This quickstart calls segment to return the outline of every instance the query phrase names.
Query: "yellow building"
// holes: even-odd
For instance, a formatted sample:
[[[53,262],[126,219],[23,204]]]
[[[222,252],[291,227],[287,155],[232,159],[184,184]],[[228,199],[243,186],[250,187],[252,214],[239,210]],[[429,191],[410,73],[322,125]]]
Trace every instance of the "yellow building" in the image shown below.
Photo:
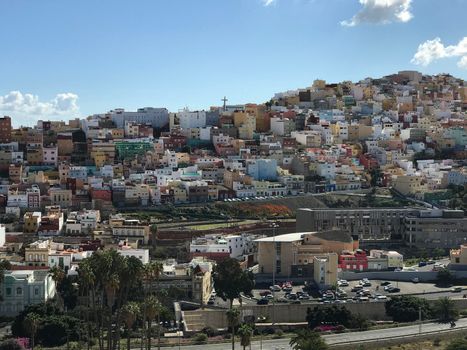
[[[25,266],[48,266],[48,258],[50,249],[49,245],[49,241],[39,241],[32,243],[29,247],[25,248]]]
[[[404,195],[415,195],[422,196],[426,189],[426,187],[423,183],[423,176],[417,175],[402,175],[396,177],[392,182],[394,189],[398,191]]]
[[[42,218],[41,212],[26,212],[23,217],[24,223],[23,228],[23,232],[26,233],[36,233],[38,230],[41,220],[41,216]]]
[[[261,132],[268,132],[270,129],[270,117],[267,111],[267,106],[263,104],[246,104],[245,107],[245,112],[250,115],[254,116],[256,120],[256,131]]]
[[[338,279],[337,269],[338,267],[338,254],[334,253],[325,254],[323,255],[313,257],[313,278],[316,283],[321,287],[328,286],[332,286],[336,284]]]
[[[450,251],[450,266],[454,266],[455,267],[461,265],[466,265],[467,267],[467,245],[461,245],[459,249],[454,249]]]
[[[247,112],[243,111],[237,111],[233,113],[233,116],[234,126],[238,128],[239,127],[244,124],[245,121],[248,115]]]
[[[239,134],[239,138],[245,140],[249,140],[253,139],[254,133],[256,129],[256,120],[255,116],[247,115],[244,120],[243,124],[238,128]]]
[[[275,265],[276,270],[276,275],[284,277],[314,276],[314,258],[319,257],[331,253],[340,254],[343,250],[352,251],[356,248],[353,239],[347,232],[339,230],[327,230],[329,231],[295,233],[279,235],[275,237],[269,237],[256,240],[258,244],[258,263],[260,273],[268,274],[272,274]],[[331,266],[334,260],[330,260]]]
[[[115,238],[120,239],[129,239],[136,240],[144,244],[148,244],[150,236],[150,229],[148,225],[142,225],[139,220],[135,219],[130,219],[128,220],[121,217],[113,218],[109,219],[109,224],[112,230],[112,234]]]
[[[63,208],[71,207],[72,203],[72,191],[67,189],[54,188],[50,188],[49,193],[50,198],[52,206],[59,206]]]

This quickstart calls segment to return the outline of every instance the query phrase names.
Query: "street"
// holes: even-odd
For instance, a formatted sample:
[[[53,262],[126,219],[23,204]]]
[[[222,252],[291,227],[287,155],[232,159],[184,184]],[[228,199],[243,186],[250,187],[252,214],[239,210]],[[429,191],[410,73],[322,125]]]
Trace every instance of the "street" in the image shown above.
[[[413,325],[401,327],[366,331],[326,335],[323,337],[328,344],[332,345],[352,343],[362,343],[370,341],[383,340],[386,338],[398,338],[408,336],[415,336],[419,334],[419,325]],[[251,347],[252,350],[287,350],[292,348],[289,345],[290,338],[283,338],[285,339],[264,340],[261,347],[260,341],[253,341]],[[427,334],[442,331],[450,331],[450,324],[428,323],[422,325],[421,330],[421,334]],[[223,343],[221,344],[209,344],[199,345],[181,346],[185,350],[197,350],[201,348],[205,350],[221,350],[230,349],[230,343]],[[467,328],[467,319],[461,319],[457,321],[457,326],[452,330]],[[163,347],[164,350],[173,349],[173,347]],[[241,348],[237,340],[236,348]]]

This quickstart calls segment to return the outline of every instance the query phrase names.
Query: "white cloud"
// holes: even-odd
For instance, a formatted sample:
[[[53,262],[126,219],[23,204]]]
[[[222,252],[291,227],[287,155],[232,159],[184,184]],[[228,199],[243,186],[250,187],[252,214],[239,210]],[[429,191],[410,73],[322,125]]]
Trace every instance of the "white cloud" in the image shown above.
[[[266,7],[271,5],[275,3],[276,0],[262,0],[264,6],[266,6]]]
[[[463,69],[467,69],[467,54],[465,57],[464,55],[458,63],[458,67],[459,67]]]
[[[446,46],[442,43],[439,37],[432,40],[428,40],[425,42],[419,45],[418,49],[411,61],[411,63],[418,65],[426,66],[434,61],[445,58],[454,57],[461,57],[457,64],[461,68],[467,69],[467,37],[462,38],[457,45],[452,45]]]
[[[360,11],[349,20],[342,21],[340,25],[347,26],[355,26],[363,23],[382,24],[387,24],[393,22],[409,22],[413,17],[411,10],[411,4],[412,0],[358,0],[363,7]]]
[[[40,119],[66,116],[67,117],[76,117],[79,112],[79,107],[77,103],[78,95],[71,93],[63,93],[57,94],[51,101],[40,101],[38,96],[31,94],[18,91],[11,91],[5,95],[0,96],[0,115],[9,115],[15,125],[31,124]]]

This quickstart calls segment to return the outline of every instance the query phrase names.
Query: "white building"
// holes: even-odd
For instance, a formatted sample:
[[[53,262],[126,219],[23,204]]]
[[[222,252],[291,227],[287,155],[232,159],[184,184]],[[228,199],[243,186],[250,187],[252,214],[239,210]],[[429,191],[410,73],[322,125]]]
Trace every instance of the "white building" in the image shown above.
[[[58,150],[57,146],[50,146],[48,147],[43,147],[43,164],[46,165],[50,165],[57,166],[58,162]]]
[[[204,255],[213,257],[217,255],[225,254],[232,258],[238,258],[242,257],[245,251],[244,241],[243,236],[239,235],[225,236],[207,235],[203,237],[196,238],[191,242],[190,247],[190,253],[194,255]]]
[[[52,277],[48,271],[40,270],[29,270],[25,271],[6,271],[3,283],[0,284],[0,293],[2,296],[2,301],[0,301],[0,314],[4,316],[15,316],[22,311],[29,305],[43,303],[53,298],[56,293],[56,287]]]
[[[183,110],[177,113],[177,116],[179,120],[180,127],[183,129],[199,128],[203,128],[206,127],[206,112],[204,111],[194,111],[192,112],[186,109]]]
[[[117,128],[124,129],[125,121],[132,121],[141,124],[149,124],[155,128],[160,128],[164,126],[169,124],[169,111],[165,108],[160,108],[146,107],[144,108],[140,108],[135,112],[128,112],[123,109],[116,109],[111,111],[106,114],[95,115],[95,117],[100,118],[110,116],[111,120],[116,124]]]
[[[0,224],[0,248],[3,247],[6,241],[6,230],[4,225],[2,224]]]
[[[276,135],[281,136],[290,135],[293,130],[294,132],[295,128],[295,121],[287,118],[273,117],[270,122],[270,130]]]
[[[147,264],[150,260],[149,255],[149,249],[132,249],[124,247],[121,248],[123,249],[119,249],[118,252],[122,255],[126,257],[130,257],[132,256],[138,258],[143,264]]]

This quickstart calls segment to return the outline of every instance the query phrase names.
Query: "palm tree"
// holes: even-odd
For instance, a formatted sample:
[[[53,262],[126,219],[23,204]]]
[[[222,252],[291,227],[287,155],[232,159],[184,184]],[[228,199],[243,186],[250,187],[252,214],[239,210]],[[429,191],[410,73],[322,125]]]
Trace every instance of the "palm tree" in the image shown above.
[[[158,299],[153,295],[149,295],[144,301],[144,307],[146,319],[148,325],[147,340],[147,350],[151,350],[151,328],[152,322],[157,318],[159,320],[162,307]],[[158,350],[160,347],[160,342],[158,342]],[[158,332],[160,332],[159,327],[159,321],[158,324]]]
[[[65,271],[60,267],[56,266],[55,266],[49,270],[50,275],[51,274],[52,278],[56,285],[57,297],[58,302],[61,308],[65,307],[64,306],[64,302],[63,299],[60,294],[60,287],[62,282],[66,277]]]
[[[251,343],[251,338],[253,334],[253,330],[250,325],[247,324],[243,324],[239,327],[238,332],[238,333],[240,337],[240,342],[243,347],[243,350],[245,350],[247,346],[249,346]]]
[[[238,324],[239,320],[240,312],[237,308],[230,308],[226,313],[229,326],[231,329],[232,337],[231,335],[232,345],[232,350],[236,349],[235,348],[235,328]]]
[[[122,312],[123,319],[125,323],[127,330],[128,333],[127,338],[127,350],[130,350],[131,332],[134,325],[138,316],[140,313],[140,307],[138,303],[134,302],[130,302],[123,307]]]
[[[308,329],[302,329],[296,332],[298,333],[293,337],[289,343],[293,350],[325,350],[329,348],[322,339],[319,334]]]
[[[1,260],[3,261],[0,261],[0,283],[2,283],[4,278],[5,271],[11,269],[11,265],[9,261],[5,260]],[[0,301],[2,301],[2,297],[0,294]]]
[[[453,301],[448,297],[442,297],[437,300],[434,310],[439,322],[446,323],[454,321],[458,319],[459,313]]]
[[[39,327],[41,320],[39,315],[35,313],[29,313],[25,319],[25,325],[27,329],[29,329],[30,334],[31,338],[31,350],[34,350],[35,342],[35,336]]]

